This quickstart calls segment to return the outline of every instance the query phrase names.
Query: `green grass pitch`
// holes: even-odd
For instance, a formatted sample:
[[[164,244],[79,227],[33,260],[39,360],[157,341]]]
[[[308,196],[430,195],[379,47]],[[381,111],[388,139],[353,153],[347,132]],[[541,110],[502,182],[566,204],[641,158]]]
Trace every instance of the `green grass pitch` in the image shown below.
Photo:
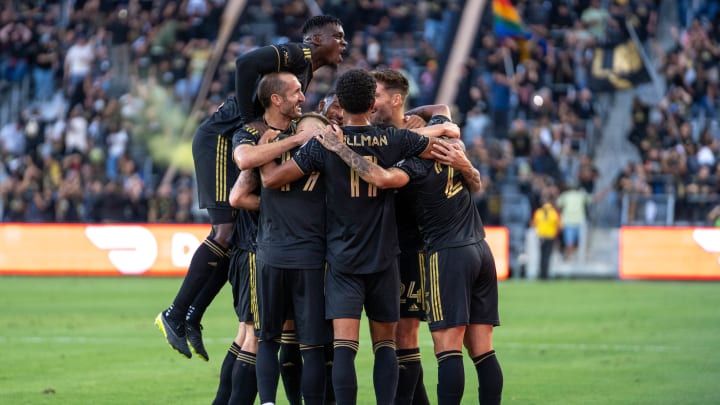
[[[624,281],[611,280],[534,282],[511,280],[500,282],[500,305],[502,326],[495,330],[494,342],[505,375],[503,404],[720,404],[720,283]],[[168,305],[182,282],[180,278],[98,278],[0,277],[0,404],[210,404],[217,386],[220,365],[237,328],[228,287],[222,290],[204,318],[206,345],[211,356],[209,364],[196,358],[188,360],[171,350],[153,324],[156,314]],[[372,354],[365,324],[357,361],[360,404],[374,404],[372,385]],[[426,386],[433,399],[436,381],[436,366],[429,334],[423,326],[421,340]],[[477,403],[477,378],[467,358],[464,404]],[[285,403],[282,391],[278,394],[279,403]]]

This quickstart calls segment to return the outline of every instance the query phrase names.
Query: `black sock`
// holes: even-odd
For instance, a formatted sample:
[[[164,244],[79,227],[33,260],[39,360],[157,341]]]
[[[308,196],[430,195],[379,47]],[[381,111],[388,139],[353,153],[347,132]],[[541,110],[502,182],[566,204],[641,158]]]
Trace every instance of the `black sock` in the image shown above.
[[[302,405],[302,393],[301,389],[302,367],[302,358],[296,336],[293,330],[284,330],[282,333],[282,343],[280,349],[280,354],[279,358],[280,366],[280,372],[286,395],[290,405]]]
[[[280,347],[280,343],[276,341],[259,341],[258,346],[257,361],[256,366],[257,386],[261,404],[268,402],[275,403],[280,370],[277,354]]]
[[[463,395],[464,387],[464,372],[462,355],[461,351],[450,350],[436,354],[438,362],[438,376],[437,393],[439,405],[453,405],[460,404]]]
[[[309,346],[301,345],[300,350],[302,357],[302,393],[305,405],[323,405],[324,401],[326,372],[325,361],[324,346]]]
[[[481,405],[496,404],[500,404],[501,402],[503,383],[503,376],[501,368],[494,350],[491,350],[472,359],[478,375],[479,387],[479,400]]]
[[[221,366],[219,384],[213,404],[214,405],[227,404],[232,391],[232,378],[233,368],[237,356],[240,350],[240,346],[233,341],[225,357]]]
[[[173,319],[184,321],[190,306],[199,292],[204,286],[209,277],[211,276],[215,268],[222,260],[227,258],[229,253],[216,242],[210,239],[206,239],[197,249],[193,255],[188,271],[178,292],[173,302],[166,312],[166,316]]]
[[[422,363],[420,363],[420,370],[416,386],[412,404],[415,405],[430,405],[429,399],[427,393],[423,380],[424,371],[423,373]]]
[[[338,339],[334,341],[334,349],[332,379],[336,401],[341,404],[346,405],[352,405],[356,404],[357,398],[357,379],[354,361],[359,347],[359,342],[350,340],[342,340]]]
[[[396,353],[398,360],[398,366],[399,370],[398,377],[398,384],[395,403],[399,405],[411,405],[413,402],[414,395],[421,370],[421,366],[420,351],[418,347],[411,349],[405,349],[397,350]]]
[[[217,295],[228,281],[229,257],[225,257],[218,260],[217,265],[207,279],[202,289],[197,294],[186,315],[186,322],[196,325],[200,324],[202,318],[206,310]]]
[[[332,344],[328,344],[324,346],[325,356],[326,379],[325,402],[326,405],[331,405],[335,404],[335,398],[332,381],[333,357],[334,353],[334,349]]]
[[[398,359],[396,353],[396,348],[394,340],[383,340],[373,344],[374,358],[373,377],[376,399],[376,403],[381,405],[385,404],[392,405],[397,391],[398,377]]]
[[[255,401],[258,392],[256,372],[256,354],[241,350],[237,356],[233,369],[232,378],[232,394],[227,405],[253,405]]]

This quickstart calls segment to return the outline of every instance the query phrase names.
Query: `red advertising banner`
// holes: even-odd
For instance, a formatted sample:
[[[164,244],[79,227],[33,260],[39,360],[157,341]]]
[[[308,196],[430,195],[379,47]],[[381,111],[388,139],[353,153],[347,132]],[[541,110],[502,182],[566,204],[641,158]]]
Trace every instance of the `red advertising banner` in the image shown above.
[[[210,232],[210,224],[179,225],[129,224],[108,225],[82,224],[15,224],[0,224],[0,275],[46,275],[119,276],[123,275],[162,276],[184,276],[194,251]],[[506,228],[487,228],[487,239],[495,256],[499,280],[508,278],[508,234]]]
[[[677,279],[720,280],[720,228],[698,228],[676,227],[669,228],[649,227],[622,227],[620,231],[619,274],[621,279]]]

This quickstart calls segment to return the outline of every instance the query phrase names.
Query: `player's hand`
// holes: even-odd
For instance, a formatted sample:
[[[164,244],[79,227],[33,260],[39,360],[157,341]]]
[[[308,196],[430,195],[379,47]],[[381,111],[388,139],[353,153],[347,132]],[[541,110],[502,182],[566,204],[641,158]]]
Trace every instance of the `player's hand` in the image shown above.
[[[344,145],[344,137],[343,132],[341,128],[334,125],[329,125],[322,131],[317,131],[314,136],[325,148],[331,151],[336,152],[340,150]]]
[[[418,115],[412,114],[403,116],[403,129],[412,129],[424,127],[428,123]]]
[[[264,131],[261,137],[258,142],[258,144],[266,144],[273,141],[280,133],[280,131],[275,129],[269,128],[268,129]]]
[[[461,136],[461,132],[460,127],[456,124],[452,122],[446,122],[442,124],[443,126],[444,135],[450,138],[452,138],[459,139]]]
[[[437,140],[433,145],[431,153],[437,161],[444,165],[452,167],[458,170],[463,170],[473,166],[466,156],[463,146],[459,143],[455,142],[449,142],[441,140]]]

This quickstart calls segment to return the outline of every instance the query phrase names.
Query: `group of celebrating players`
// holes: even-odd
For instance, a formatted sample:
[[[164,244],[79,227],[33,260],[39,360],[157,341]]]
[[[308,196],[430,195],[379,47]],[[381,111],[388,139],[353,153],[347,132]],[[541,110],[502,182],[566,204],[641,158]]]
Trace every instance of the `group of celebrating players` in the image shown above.
[[[476,367],[480,404],[500,404],[503,380],[500,366],[492,346],[492,327],[499,325],[497,281],[494,260],[485,239],[484,229],[470,193],[481,188],[479,174],[468,160],[447,106],[435,105],[404,111],[409,81],[398,71],[352,69],[338,76],[333,91],[320,102],[317,113],[302,114],[303,95],[317,68],[338,65],[347,46],[341,21],[322,14],[304,22],[302,43],[263,46],[236,59],[236,90],[215,113],[200,125],[192,142],[200,207],[207,209],[213,229],[194,254],[186,276],[172,304],[157,316],[156,323],[171,346],[190,359],[192,351],[207,361],[200,324],[204,311],[229,279],[239,322],[238,332],[221,367],[220,382],[213,404],[253,404],[258,394],[261,404],[275,404],[280,375],[290,404],[356,404],[358,392],[355,359],[358,351],[361,312],[368,316],[374,356],[373,381],[377,404],[429,404],[422,378],[418,333],[422,319],[429,325],[438,364],[437,403],[459,404],[464,392],[463,344]]]

